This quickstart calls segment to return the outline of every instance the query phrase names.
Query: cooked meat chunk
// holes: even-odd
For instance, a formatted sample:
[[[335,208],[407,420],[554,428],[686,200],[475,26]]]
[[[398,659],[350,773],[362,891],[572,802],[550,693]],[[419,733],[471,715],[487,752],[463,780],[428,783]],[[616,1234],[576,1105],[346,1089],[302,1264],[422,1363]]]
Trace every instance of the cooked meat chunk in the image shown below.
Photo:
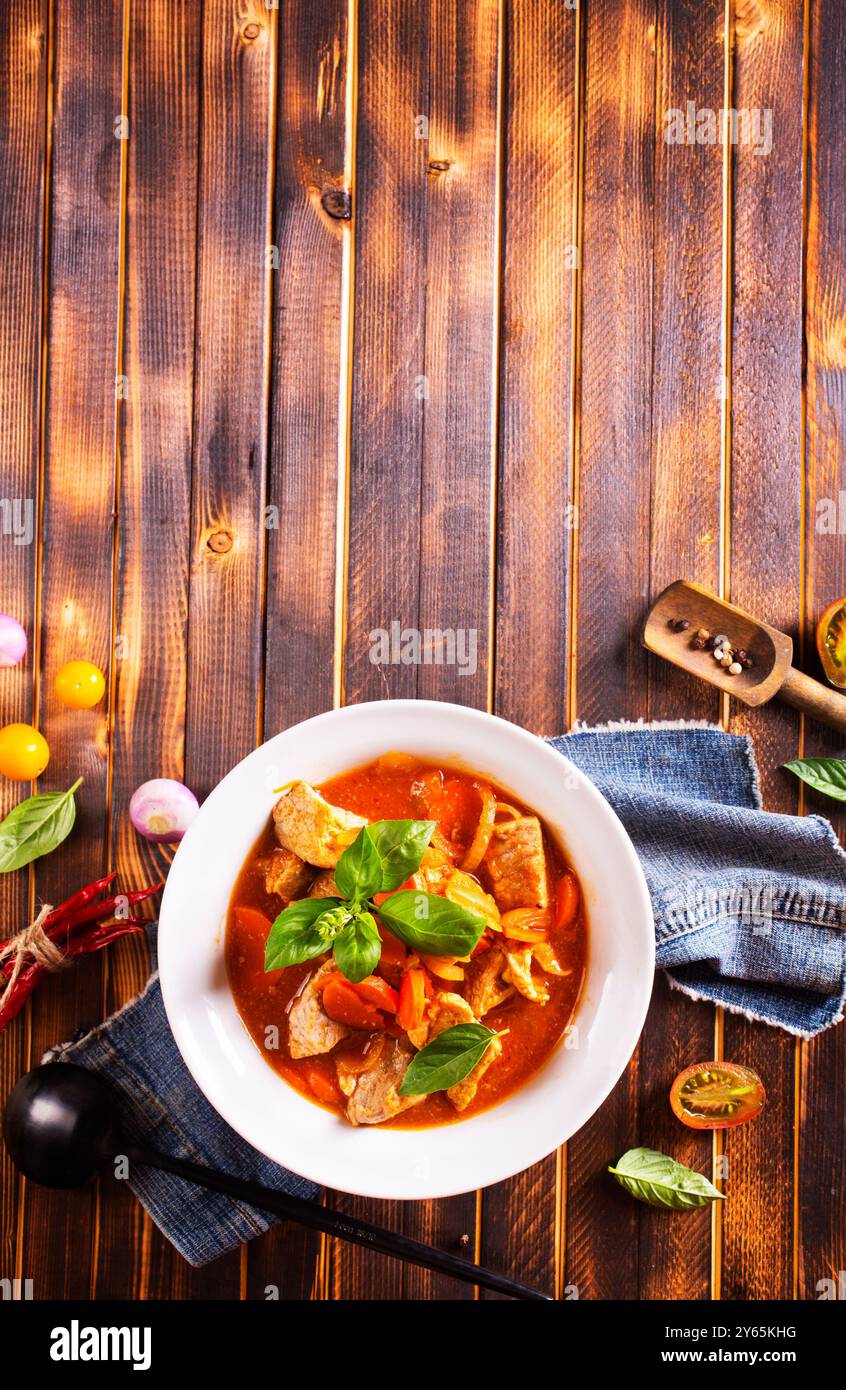
[[[458,1111],[463,1111],[475,1098],[480,1081],[490,1066],[502,1054],[502,1041],[498,1038],[494,1038],[483,1056],[469,1075],[448,1089],[447,1094],[449,1099]]]
[[[446,1029],[460,1024],[478,1022],[471,1007],[465,998],[454,992],[440,991],[435,993],[429,1003],[429,1009],[431,1021],[430,1041]]]
[[[545,859],[540,821],[534,816],[521,816],[496,825],[483,861],[488,873],[493,893],[501,912],[523,907],[546,907],[548,903],[548,890]]]
[[[436,991],[427,1002],[425,1018],[419,1027],[408,1032],[408,1037],[414,1047],[419,1049],[426,1045],[447,1028],[463,1023],[470,1023],[478,1021],[471,1007],[461,995],[446,991]]]
[[[292,851],[306,862],[320,868],[334,868],[341,854],[355,838],[360,828],[367,823],[365,818],[331,805],[314,788],[302,781],[296,781],[283,792],[273,810],[276,838],[282,846]]]
[[[420,1047],[431,1042],[446,1029],[467,1023],[474,1023],[478,1020],[466,999],[455,993],[444,991],[435,994],[428,1002],[426,1020],[419,1030],[409,1033],[409,1039],[415,1046]],[[447,1095],[457,1110],[464,1110],[474,1099],[481,1079],[493,1061],[502,1053],[502,1043],[498,1038],[493,1040],[486,1053],[470,1074],[447,1090]]]
[[[442,895],[445,887],[454,870],[451,862],[444,861],[433,863],[422,863],[420,868],[416,871],[412,878],[415,889],[419,892]]]
[[[534,946],[534,958],[543,971],[548,974],[560,977],[568,975],[570,971],[563,969],[554,953],[553,947],[547,942],[541,942]]]
[[[308,897],[342,897],[332,871],[326,870],[318,873],[309,890]]]
[[[344,1025],[330,1018],[323,1010],[321,984],[328,975],[338,972],[333,960],[327,960],[310,976],[301,992],[292,1002],[288,1016],[288,1044],[291,1058],[296,1059],[328,1053],[338,1042],[349,1036],[350,1030]]]
[[[271,852],[266,861],[265,886],[268,894],[276,894],[288,903],[304,895],[312,878],[312,870],[301,858],[288,849],[281,848]]]
[[[532,973],[533,946],[527,945],[523,947],[503,947],[506,965],[503,974],[503,979],[513,984],[524,997],[533,1002],[541,1004],[547,1003],[549,998],[548,989],[542,977],[535,977]]]
[[[363,1058],[354,1060],[338,1058],[337,1072],[340,1089],[348,1098],[347,1117],[353,1125],[382,1123],[423,1100],[423,1096],[399,1096],[399,1088],[413,1054],[411,1047],[403,1040],[396,1040],[385,1034],[374,1039]]]
[[[505,958],[499,946],[495,945],[470,963],[466,971],[465,997],[475,1016],[480,1019],[511,997],[515,993],[514,986],[503,980],[503,972],[506,966]]]

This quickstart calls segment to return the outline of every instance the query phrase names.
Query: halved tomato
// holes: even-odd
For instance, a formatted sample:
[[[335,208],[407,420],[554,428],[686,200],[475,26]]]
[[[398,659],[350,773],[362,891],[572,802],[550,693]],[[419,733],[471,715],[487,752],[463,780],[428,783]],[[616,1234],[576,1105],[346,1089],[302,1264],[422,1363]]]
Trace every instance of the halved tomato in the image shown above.
[[[671,1087],[670,1102],[674,1113],[681,1122],[691,1128],[713,1130],[736,1126],[747,1122],[761,1113],[767,1099],[762,1080],[752,1069],[734,1063],[722,1061],[710,1061],[690,1066],[677,1075]]]

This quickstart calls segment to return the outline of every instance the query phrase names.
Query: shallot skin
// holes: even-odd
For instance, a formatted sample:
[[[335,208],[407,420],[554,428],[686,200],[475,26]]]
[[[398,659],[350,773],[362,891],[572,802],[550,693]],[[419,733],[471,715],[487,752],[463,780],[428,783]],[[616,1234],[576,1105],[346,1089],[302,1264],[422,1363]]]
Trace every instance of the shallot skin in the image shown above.
[[[199,803],[189,788],[174,779],[158,778],[146,782],[135,790],[129,804],[129,816],[134,827],[142,836],[155,843],[177,844],[181,840],[199,809]]]
[[[8,615],[0,615],[0,667],[12,667],[18,664],[26,654],[28,643],[25,630],[17,620]]]

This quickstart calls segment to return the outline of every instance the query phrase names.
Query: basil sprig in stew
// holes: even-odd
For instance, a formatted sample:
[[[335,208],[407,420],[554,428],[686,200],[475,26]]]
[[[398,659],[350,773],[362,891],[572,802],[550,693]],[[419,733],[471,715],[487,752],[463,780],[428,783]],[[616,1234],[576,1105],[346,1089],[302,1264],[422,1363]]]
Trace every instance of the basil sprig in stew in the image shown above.
[[[480,1023],[464,1023],[446,1029],[412,1058],[399,1089],[399,1095],[424,1095],[450,1088],[472,1072],[498,1034]]]
[[[355,984],[374,972],[381,956],[381,940],[374,915],[376,911],[388,929],[409,948],[427,954],[469,956],[486,926],[483,919],[440,896],[412,889],[395,890],[418,870],[436,824],[431,821],[385,820],[366,825],[340,858],[333,874],[341,896],[300,900],[289,905],[274,921],[266,943],[265,970],[270,971],[307,961],[332,950],[339,971]],[[391,895],[375,905],[373,895],[385,893]]]

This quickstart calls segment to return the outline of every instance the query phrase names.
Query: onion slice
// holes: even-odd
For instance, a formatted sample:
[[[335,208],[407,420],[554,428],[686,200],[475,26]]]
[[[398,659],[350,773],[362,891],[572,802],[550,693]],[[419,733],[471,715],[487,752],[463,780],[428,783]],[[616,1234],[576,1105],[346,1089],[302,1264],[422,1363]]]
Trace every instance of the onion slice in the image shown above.
[[[485,855],[493,832],[497,806],[497,801],[491,790],[483,785],[478,785],[478,791],[482,801],[480,816],[473,839],[461,865],[463,871],[471,873],[477,869]]]
[[[501,915],[501,927],[506,938],[527,942],[545,941],[549,923],[549,914],[547,910],[536,908],[515,908]]]
[[[173,779],[159,778],[144,783],[134,792],[129,805],[129,815],[134,828],[143,836],[152,842],[174,844],[181,840],[199,809],[199,804],[193,793],[183,784]]]

